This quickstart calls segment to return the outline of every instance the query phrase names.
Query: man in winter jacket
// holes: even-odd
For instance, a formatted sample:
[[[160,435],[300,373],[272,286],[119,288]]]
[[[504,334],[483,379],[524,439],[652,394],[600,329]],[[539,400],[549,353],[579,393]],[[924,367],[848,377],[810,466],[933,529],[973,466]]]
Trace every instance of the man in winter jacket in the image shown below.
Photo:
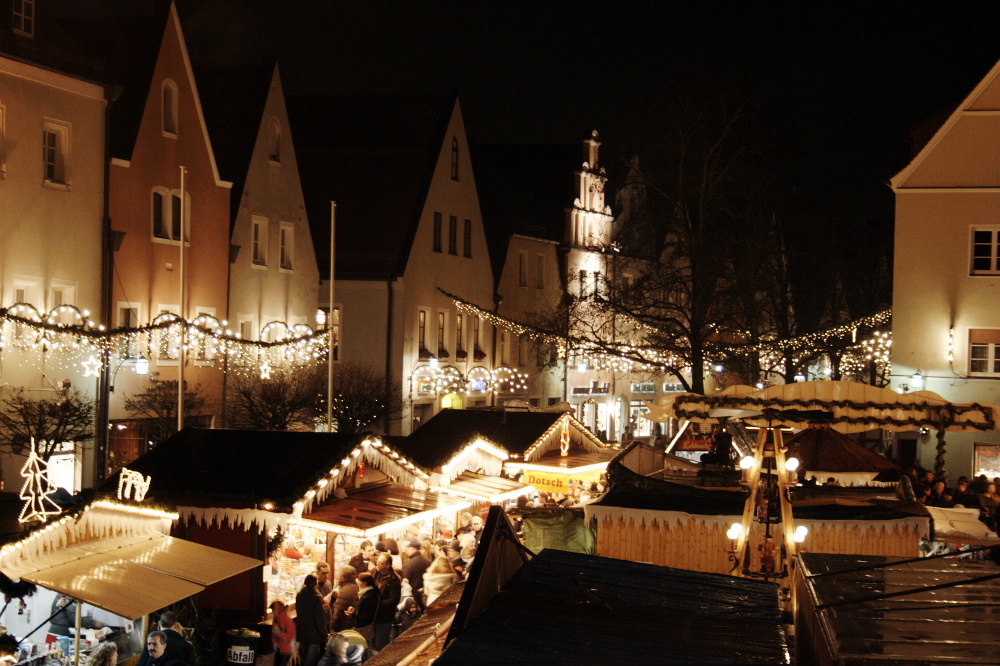
[[[377,570],[373,578],[381,598],[375,621],[375,628],[374,645],[375,649],[381,650],[391,641],[391,631],[398,605],[401,600],[402,581],[392,568],[392,556],[387,553],[383,553],[378,556],[377,563]]]

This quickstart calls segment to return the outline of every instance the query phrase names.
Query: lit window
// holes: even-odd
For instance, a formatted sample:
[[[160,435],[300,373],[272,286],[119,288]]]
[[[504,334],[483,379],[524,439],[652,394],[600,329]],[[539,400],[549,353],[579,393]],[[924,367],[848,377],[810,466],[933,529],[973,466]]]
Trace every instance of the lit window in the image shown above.
[[[457,255],[457,220],[456,216],[449,216],[449,247],[448,252],[453,255]]]
[[[451,151],[451,179],[455,181],[459,181],[459,149],[457,137],[453,137]]]
[[[440,358],[448,358],[449,354],[445,346],[446,313],[442,312],[438,312],[437,342],[438,346],[437,356]]]
[[[433,243],[432,248],[434,252],[442,252],[442,214],[438,212],[435,212],[433,222]]]
[[[340,307],[335,307],[333,310],[332,322],[330,326],[330,333],[332,341],[333,351],[333,358],[335,361],[339,360],[339,336],[341,315],[340,314]]]
[[[1000,227],[973,227],[972,232],[972,247],[971,274],[980,275],[988,274],[993,275],[1000,274]]]
[[[67,164],[69,134],[67,127],[46,122],[43,129],[43,177],[46,184],[64,185],[68,184]]]
[[[176,137],[178,130],[178,91],[176,83],[169,79],[165,79],[162,85],[162,130],[165,135]]]
[[[969,373],[973,375],[1000,375],[1000,329],[969,329]]]
[[[281,223],[279,234],[279,240],[280,268],[284,270],[293,270],[294,239],[294,229],[289,223]]]
[[[35,0],[13,0],[12,27],[13,31],[18,34],[29,37],[34,37],[35,15]]]
[[[255,216],[252,220],[251,259],[253,265],[260,266],[266,266],[267,262],[267,219]]]
[[[426,347],[426,330],[427,320],[426,322],[427,313],[423,310],[418,310],[418,340],[419,348],[418,353],[421,358],[429,358],[430,354]]]

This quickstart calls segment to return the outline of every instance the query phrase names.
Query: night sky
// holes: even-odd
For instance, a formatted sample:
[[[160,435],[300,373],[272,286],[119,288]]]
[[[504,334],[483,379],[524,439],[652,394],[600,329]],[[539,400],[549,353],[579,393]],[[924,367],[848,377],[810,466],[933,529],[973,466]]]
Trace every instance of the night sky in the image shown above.
[[[370,2],[362,0],[179,0],[190,49],[221,64],[248,62],[269,53],[277,54],[287,93],[440,93],[458,89],[471,142],[485,143],[576,143],[589,129],[598,129],[606,145],[625,151],[636,140],[631,131],[651,99],[662,93],[679,74],[709,85],[738,86],[752,93],[781,130],[788,161],[800,181],[793,186],[811,193],[814,208],[834,207],[838,214],[874,218],[891,217],[892,196],[885,183],[908,159],[907,131],[913,124],[952,110],[1000,57],[1000,3],[710,3],[550,1]]]

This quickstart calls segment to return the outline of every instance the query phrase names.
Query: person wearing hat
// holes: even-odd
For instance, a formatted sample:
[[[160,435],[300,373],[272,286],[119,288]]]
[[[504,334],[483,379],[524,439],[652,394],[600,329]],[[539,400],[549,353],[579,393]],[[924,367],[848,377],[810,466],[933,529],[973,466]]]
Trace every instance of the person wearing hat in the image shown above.
[[[409,581],[413,594],[414,599],[417,603],[420,610],[423,611],[423,579],[424,575],[431,562],[421,553],[422,547],[420,541],[414,540],[407,543],[405,550],[408,556],[407,562],[403,565],[402,576]]]

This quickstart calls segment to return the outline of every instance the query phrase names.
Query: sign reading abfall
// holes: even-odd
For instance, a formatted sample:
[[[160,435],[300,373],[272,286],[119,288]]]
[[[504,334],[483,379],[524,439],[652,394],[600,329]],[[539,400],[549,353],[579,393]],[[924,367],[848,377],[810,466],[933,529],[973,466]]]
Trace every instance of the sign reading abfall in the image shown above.
[[[227,649],[227,663],[234,664],[253,664],[255,651],[247,647],[241,646],[234,646]]]

